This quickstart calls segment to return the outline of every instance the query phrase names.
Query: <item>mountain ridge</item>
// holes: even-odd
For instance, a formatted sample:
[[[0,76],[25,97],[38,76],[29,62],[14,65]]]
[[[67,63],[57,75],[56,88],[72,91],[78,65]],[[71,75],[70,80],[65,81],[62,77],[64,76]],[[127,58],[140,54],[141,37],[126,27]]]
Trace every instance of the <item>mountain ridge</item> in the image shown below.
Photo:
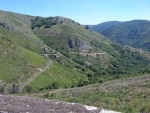
[[[150,51],[149,43],[150,39],[149,40],[150,32],[150,21],[146,20],[131,20],[133,21],[129,21],[123,22],[117,25],[111,27],[107,29],[100,34],[102,34],[111,40],[118,43],[131,46],[133,47],[140,48],[145,50]]]
[[[101,32],[108,28],[109,28],[114,25],[116,25],[122,22],[118,21],[106,21],[108,22],[103,22],[99,24],[95,25],[88,25],[90,30],[92,30],[101,34]]]

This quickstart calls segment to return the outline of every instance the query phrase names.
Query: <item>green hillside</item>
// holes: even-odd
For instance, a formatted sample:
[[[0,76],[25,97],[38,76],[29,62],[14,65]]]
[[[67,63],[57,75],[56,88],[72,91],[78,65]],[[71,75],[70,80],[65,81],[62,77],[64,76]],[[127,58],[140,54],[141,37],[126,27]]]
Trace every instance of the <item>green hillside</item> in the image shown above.
[[[132,76],[138,74],[149,73],[150,63],[150,55],[148,52],[126,46],[120,45],[112,42],[103,36],[93,31],[91,31],[85,26],[83,26],[76,22],[70,19],[63,17],[48,17],[46,18],[37,16],[37,17],[19,14],[8,12],[0,11],[0,30],[1,52],[0,58],[1,58],[0,79],[6,83],[19,82],[19,85],[30,81],[28,85],[32,86],[33,91],[57,88],[78,87],[91,84],[125,77]],[[46,65],[46,64],[49,59],[52,61],[52,65],[44,70],[44,73],[42,70]],[[38,75],[36,78],[32,75]],[[39,75],[38,74],[41,71]]]
[[[55,99],[68,102],[76,103],[80,103],[93,106],[102,107],[106,109],[109,109],[122,112],[123,113],[149,113],[150,111],[150,103],[149,105],[150,97],[150,90],[149,92],[150,84],[150,75],[145,75],[141,76],[117,80],[113,80],[108,82],[92,85],[79,88],[77,88],[58,90],[50,91],[48,95],[48,93],[43,93],[42,96],[38,93],[33,95],[34,96],[46,98],[51,99]]]
[[[100,34],[102,34],[111,40],[118,43],[126,45],[137,48],[140,48],[145,50],[150,51],[150,44],[149,46],[150,40],[150,21],[144,20],[135,20],[131,21],[123,22],[117,25],[115,25],[105,30]]]
[[[58,51],[62,54],[85,68],[89,69],[94,73],[92,74],[87,74],[88,79],[90,83],[94,83],[99,82],[102,80],[108,80],[115,79],[121,77],[123,76],[121,75],[130,76],[136,74],[140,74],[149,72],[150,62],[149,57],[149,53],[132,48],[127,46],[123,46],[112,42],[107,39],[103,36],[95,32],[89,30],[85,27],[74,21],[73,20],[62,17],[50,17],[46,18],[40,17],[36,17],[32,22],[31,26],[36,35],[49,46],[54,49]]]
[[[71,87],[72,85],[76,85],[81,80],[87,80],[87,77],[85,76],[88,72],[92,73],[90,70],[86,73],[81,71],[81,69],[74,68],[76,69],[74,71],[67,67],[66,62],[67,64],[70,62],[67,57],[67,61],[66,58],[62,57],[55,59],[55,56],[57,52],[46,45],[42,40],[38,38],[34,32],[32,30],[31,25],[31,21],[35,19],[35,17],[31,16],[14,13],[10,12],[0,11],[0,43],[1,47],[0,62],[0,73],[0,89],[6,86],[7,88],[9,84],[17,84],[21,85],[25,82],[29,80],[31,78],[42,69],[45,67],[46,63],[50,57],[55,63],[59,62],[58,64],[60,68],[59,74],[60,73],[62,73],[66,68],[66,71],[62,77],[61,77],[63,81],[67,80],[66,79],[66,77],[69,81],[74,78],[75,83],[71,83],[67,84],[63,82],[65,84],[61,84],[62,81],[58,81],[59,80],[58,75],[62,76],[57,73],[58,72],[57,68],[59,67],[57,66],[51,67],[54,74],[54,75],[53,79],[49,78],[48,81],[57,81],[61,88],[62,87]],[[39,81],[38,84],[41,84],[40,88],[36,88],[39,86],[37,84],[33,85],[33,89],[38,90],[41,88],[45,88],[45,84],[46,83]],[[79,65],[72,61],[74,65],[73,64],[73,68]],[[47,59],[40,55],[44,53],[45,55],[48,59]],[[70,79],[67,78],[68,74],[69,76],[71,75]],[[65,63],[65,65],[59,64],[60,63]],[[46,84],[47,86],[48,85],[52,82]],[[33,82],[33,84],[34,84],[38,82]],[[4,86],[2,85],[7,84]],[[46,72],[48,71],[47,69]]]
[[[5,82],[7,83],[11,83],[20,82],[26,81],[26,79],[31,77],[37,70],[38,72],[37,68],[42,68],[45,64],[47,60],[43,57],[35,53],[21,47],[17,45],[15,45],[9,40],[2,36],[0,39],[0,79]]]
[[[30,16],[23,15],[10,12],[0,11],[0,41],[1,49],[0,62],[1,66],[0,71],[0,79],[5,83],[10,83],[10,84],[14,83],[18,83],[20,84],[25,81],[38,71],[40,71],[36,68],[40,68],[44,67],[47,61],[48,60],[43,57],[39,55],[43,52],[43,48],[47,46],[39,39],[36,36],[32,31],[31,27],[30,29],[31,23],[30,19],[34,19],[34,17]]]
[[[90,30],[92,30],[101,34],[102,32],[108,28],[113,27],[111,26],[116,25],[122,22],[116,21],[107,21],[109,22],[105,22],[95,25],[88,25]]]
[[[1,26],[0,30],[1,36],[5,37],[6,38],[12,42],[13,43],[27,49],[37,53],[40,54],[42,53],[44,47],[46,47],[46,45],[38,38],[37,37],[33,32],[31,28],[31,19],[33,19],[36,17],[32,16],[31,16],[20,14],[9,12],[4,11],[0,11],[0,26]]]
[[[87,75],[86,77],[85,75],[87,72],[86,73],[81,71],[77,68],[76,68],[73,66],[67,67],[66,65],[62,65],[61,63],[54,61],[52,65],[51,65],[49,69],[48,69],[34,80],[31,84],[32,87],[34,91],[39,90],[49,89],[68,88],[78,86],[80,80],[81,81],[86,81],[84,82],[88,81]],[[54,84],[52,83],[57,83],[58,87],[51,86]],[[70,65],[74,65],[74,63],[70,63]]]
[[[39,38],[43,40],[46,44],[65,55],[66,56],[73,59],[76,62],[82,65],[86,65],[86,62],[91,62],[89,63],[94,64],[90,67],[97,68],[97,71],[104,70],[108,71],[106,73],[111,74],[109,73],[112,73],[107,70],[112,69],[114,73],[116,74],[114,71],[118,71],[120,70],[119,74],[124,73],[123,70],[127,72],[128,73],[126,68],[132,67],[130,68],[134,73],[133,68],[135,68],[135,72],[138,69],[142,69],[141,67],[146,66],[143,68],[147,69],[149,66],[148,62],[147,64],[145,63],[150,61],[143,55],[141,56],[142,53],[140,53],[134,50],[132,50],[128,47],[124,47],[120,45],[118,45],[108,40],[103,36],[89,30],[77,23],[72,20],[62,17],[52,17],[44,18],[36,17],[35,20],[32,20],[33,31],[39,36]],[[139,59],[143,59],[141,63],[137,63]],[[94,58],[94,53],[98,54]],[[49,24],[49,27],[45,26]]]

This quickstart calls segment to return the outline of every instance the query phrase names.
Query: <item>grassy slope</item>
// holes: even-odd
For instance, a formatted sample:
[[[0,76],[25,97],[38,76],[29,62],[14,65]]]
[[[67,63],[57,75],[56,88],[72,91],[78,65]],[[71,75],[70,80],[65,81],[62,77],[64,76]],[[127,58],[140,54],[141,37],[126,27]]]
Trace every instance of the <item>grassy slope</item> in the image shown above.
[[[15,45],[14,45],[10,42],[4,39],[0,38],[0,71],[1,71],[0,75],[0,79],[1,79],[5,82],[9,83],[13,82],[17,82],[19,78],[20,82],[23,81],[24,81],[31,76],[33,76],[31,75],[38,70],[35,68],[43,67],[45,65],[46,61],[47,60],[43,57],[37,54],[23,48],[19,46]]]
[[[131,70],[136,70],[144,66],[148,69],[149,65],[145,63],[148,62],[145,57],[145,55],[139,52],[140,51],[135,52],[131,49],[130,51],[130,48],[115,44],[110,41],[103,36],[97,33],[93,32],[89,30],[86,30],[84,26],[82,26],[75,22],[69,19],[65,19],[61,21],[61,24],[58,20],[56,25],[53,25],[49,28],[44,28],[44,26],[38,27],[37,27],[34,29],[33,30],[42,40],[50,46],[61,52],[66,52],[66,54],[73,59],[79,59],[84,62],[89,61],[93,63],[95,65],[99,65],[96,67],[99,67],[98,71],[101,71],[100,67],[108,67],[112,63],[114,67],[112,70],[120,71],[119,73],[124,70],[128,70],[126,69],[130,67],[128,65],[132,64],[131,65],[131,69],[129,70],[135,73]],[[83,40],[90,45],[91,49],[90,48],[89,53],[96,52],[100,52],[100,53],[104,52],[104,54],[97,58],[92,57],[88,56],[85,57],[81,56],[79,57],[75,55],[70,54],[66,51],[79,52],[78,48],[71,49],[69,50],[67,46],[67,44],[70,38],[72,38],[75,40],[80,37]],[[137,64],[138,60],[141,60],[139,59],[143,59],[142,62],[138,63],[138,66]],[[113,61],[116,60],[115,62]],[[117,65],[116,67],[114,66]]]
[[[44,24],[43,24],[39,27],[35,27],[33,30],[46,44],[55,49],[59,51],[65,55],[69,58],[73,59],[73,60],[83,66],[86,61],[88,61],[95,65],[89,66],[90,69],[94,71],[94,73],[91,78],[89,78],[90,82],[92,83],[99,82],[100,79],[104,79],[108,80],[109,79],[113,79],[121,77],[123,74],[126,75],[132,74],[133,75],[139,73],[145,73],[149,71],[149,61],[150,63],[149,57],[149,53],[147,54],[146,55],[144,51],[140,52],[140,50],[132,49],[130,47],[126,47],[118,44],[113,43],[101,35],[92,31],[85,29],[85,27],[77,23],[72,20],[65,18],[58,17],[54,17],[53,19],[60,20],[62,21],[57,21],[57,24],[49,26],[51,27],[49,28],[44,28]],[[67,51],[76,52],[80,52],[78,47],[76,47],[72,49],[68,49],[67,44],[70,38],[74,39],[74,41],[78,38],[80,38],[90,45],[91,49],[90,48],[89,53],[96,52],[105,53],[97,58],[93,57],[88,55],[84,56],[76,54],[71,54]]]
[[[94,52],[105,52],[104,58],[103,61],[99,61],[97,60],[99,59],[93,58],[93,61],[90,57],[88,58],[92,60],[90,60],[93,64],[96,60],[98,64],[99,63],[101,62],[105,63],[109,61],[109,59],[113,59],[112,58],[108,53],[110,51],[114,51],[114,48],[110,45],[110,41],[106,39],[106,38],[99,34],[85,29],[84,26],[82,26],[77,23],[73,21],[68,19],[64,19],[62,23],[57,22],[57,24],[45,29],[43,26],[39,28],[37,27],[34,29],[33,30],[46,44],[55,49],[61,51],[65,52],[69,51],[74,52],[80,52],[79,48],[77,47],[76,47],[72,49],[68,49],[67,44],[70,38],[72,38],[75,40],[77,40],[77,38],[80,38],[86,42],[91,48],[89,52],[91,53]],[[97,46],[91,44],[91,42],[95,43]],[[85,59],[84,61],[86,61]]]
[[[7,83],[14,83],[19,81],[20,83],[31,77],[35,72],[40,71],[36,68],[42,68],[45,64],[47,60],[36,53],[40,54],[43,50],[42,48],[47,46],[39,39],[38,39],[36,35],[32,32],[31,27],[31,22],[30,20],[35,18],[35,17],[19,14],[8,12],[0,11],[0,21],[6,23],[10,26],[14,28],[10,30],[1,26],[0,27],[0,36],[1,42],[5,41],[9,44],[9,48],[1,44],[2,48],[4,48],[0,51],[3,53],[8,50],[6,59],[2,53],[1,56],[1,69],[0,67],[1,74],[0,79]],[[75,71],[70,68],[67,68],[67,66],[61,65],[59,63],[54,66],[48,71],[52,71],[54,73],[53,78],[54,79],[46,79],[51,82],[58,81],[61,87],[65,87],[63,86],[69,87],[73,84],[78,83],[79,80],[82,79],[86,80],[87,79],[84,73]],[[55,77],[56,76],[64,71],[62,70],[66,70],[64,74],[64,79],[62,78],[59,82],[59,78]],[[40,80],[41,88],[45,87],[45,81],[41,83],[41,81]],[[58,73],[57,70],[59,64],[60,71]],[[38,85],[36,84],[37,86],[33,85],[37,88],[34,89],[37,90]],[[67,82],[66,84],[65,80],[69,80],[68,84]],[[71,81],[74,77],[74,83]],[[68,77],[69,74],[70,78],[66,78]],[[74,75],[71,75],[71,71],[72,73]],[[46,84],[47,86],[49,83]],[[46,76],[41,76],[44,77]]]
[[[48,85],[54,83],[52,82],[57,82],[61,88],[67,87],[71,87],[72,85],[79,84],[77,83],[81,80],[87,80],[87,77],[83,74],[85,73],[78,72],[76,68],[68,67],[59,63],[56,61],[54,61],[52,65],[51,64],[50,68],[46,70],[47,71],[43,73],[34,80],[31,84],[32,87],[34,91],[38,90],[43,88],[43,89],[47,87]]]
[[[66,73],[71,74],[67,71],[70,71],[74,73],[78,76],[78,75],[82,75],[84,76],[88,74],[89,73],[93,73],[93,78],[98,80],[93,80],[98,82],[101,77],[101,75],[104,76],[108,75],[111,78],[116,78],[116,74],[121,74],[126,68],[126,67],[130,68],[127,64],[129,64],[131,60],[136,58],[137,59],[141,58],[143,62],[140,62],[137,67],[136,64],[136,60],[132,60],[135,62],[132,62],[130,66],[134,65],[135,66],[134,70],[138,70],[141,66],[146,65],[144,67],[148,68],[149,65],[147,65],[147,59],[142,57],[137,52],[136,54],[128,49],[124,50],[122,46],[120,50],[118,50],[119,46],[114,47],[110,41],[101,35],[97,33],[87,30],[82,26],[75,22],[69,19],[63,18],[61,19],[57,17],[53,18],[57,20],[57,24],[52,26],[49,28],[45,29],[44,26],[40,27],[41,28],[36,27],[34,30],[35,34],[32,31],[30,27],[31,24],[30,19],[34,19],[35,17],[12,13],[8,12],[4,12],[0,11],[0,16],[1,14],[0,20],[5,21],[3,22],[9,23],[10,26],[14,26],[14,30],[9,30],[1,27],[0,30],[2,40],[6,40],[13,45],[16,45],[16,47],[21,48],[28,53],[28,55],[22,54],[22,59],[25,59],[24,64],[26,66],[29,64],[33,67],[37,67],[37,65],[32,63],[34,62],[38,62],[38,60],[34,58],[37,54],[27,51],[29,50],[34,51],[32,52],[40,53],[42,49],[40,48],[46,46],[41,40],[36,37],[36,34],[37,35],[48,45],[61,52],[65,52],[68,56],[69,55],[68,59],[73,59],[79,60],[84,62],[88,60],[89,61],[98,65],[93,65],[93,67],[91,68],[97,68],[95,72],[91,71],[95,69],[88,69],[88,66],[83,65],[77,66],[77,64],[70,67],[69,60],[65,61],[69,64],[61,65],[65,62],[62,61],[64,60],[63,56],[61,62],[60,60],[56,58],[56,60],[60,62],[61,64],[58,63],[54,65],[53,69],[49,71],[50,70],[47,70],[50,74],[52,70],[56,75],[57,76],[61,73],[63,73],[63,69],[67,70]],[[92,47],[90,51],[88,52],[105,52],[105,54],[99,56],[103,59],[96,58],[89,56],[84,57],[79,55],[68,54],[67,51],[68,51],[67,44],[70,38],[72,38],[75,40],[78,38],[80,38],[90,45]],[[34,90],[38,90],[40,88],[43,88],[53,81],[53,80],[48,79],[46,74],[45,73],[42,79],[41,77],[41,80],[47,78],[46,81],[47,79],[46,85],[43,81],[40,87],[37,85],[40,84],[39,78],[33,82],[33,84],[37,84],[32,86]],[[29,68],[30,66],[21,70],[16,68],[17,67],[15,64],[14,68],[19,72],[15,75],[18,77],[22,73],[28,76],[24,78],[30,77],[32,73],[29,69],[33,70],[36,68]],[[63,81],[67,80],[66,75],[67,74],[64,74],[64,78],[60,82],[58,78],[57,80],[61,87],[69,87],[72,85],[70,81],[67,85],[67,83],[63,82]],[[38,56],[40,60],[39,64],[43,64],[44,60],[42,61],[43,57],[39,56]],[[84,78],[80,78],[76,77],[75,79],[76,83],[81,79],[84,80]],[[72,51],[79,52],[79,48],[77,48],[70,50]],[[60,67],[60,71],[58,72],[57,73],[58,64]],[[142,73],[146,72],[146,70],[142,68]],[[132,69],[133,67],[128,71],[132,73],[133,73]],[[128,56],[128,52],[130,55],[126,60],[126,55]],[[121,64],[123,63],[124,66],[123,69]],[[71,71],[71,69],[72,68],[76,70]],[[21,66],[23,64],[18,60],[20,63]],[[114,60],[119,61],[117,62],[113,62]],[[114,63],[113,66],[109,64]],[[95,43],[94,46],[91,42]],[[90,70],[89,72],[85,72],[88,70]],[[150,55],[146,54],[148,58],[148,56]],[[26,62],[31,61],[30,63]],[[4,68],[7,69],[7,66]],[[126,73],[124,74],[128,74],[128,72]],[[86,81],[87,77],[85,77]],[[125,59],[121,58],[124,57]],[[71,80],[72,78],[68,79]],[[6,20],[4,19],[7,18]]]
[[[3,22],[7,24],[11,29],[5,28],[1,26],[0,27],[0,42],[1,50],[0,48],[1,53],[0,58],[0,65],[1,63],[0,70],[1,72],[0,77],[4,82],[9,83],[23,82],[24,81],[28,78],[32,76],[32,74],[38,71],[40,71],[35,68],[39,68],[44,66],[47,60],[43,57],[39,55],[43,50],[42,48],[46,46],[41,40],[37,38],[37,37],[32,31],[31,26],[30,28],[31,23],[30,19],[34,19],[34,17],[25,15],[8,12],[2,11],[0,11],[0,22]]]
[[[150,111],[150,103],[149,105],[150,97],[150,90],[149,92],[150,84],[150,75],[142,75],[144,76],[140,76],[136,77],[117,80],[106,82],[104,83],[87,86],[80,88],[76,88],[59,91],[53,91],[48,95],[46,94],[41,97],[52,99],[56,99],[64,101],[71,102],[83,103],[83,104],[95,106],[107,109],[110,109],[123,112],[124,113],[136,113],[138,112],[143,113],[141,112],[149,113]]]
[[[100,35],[99,35],[96,33],[85,29],[84,26],[79,25],[76,23],[72,23],[71,20],[67,20],[61,25],[52,26],[49,30],[49,31],[52,35],[53,36],[52,39],[52,44],[54,40],[54,45],[57,46],[57,45],[55,44],[58,43],[63,43],[59,45],[58,46],[61,46],[57,48],[64,47],[66,49],[67,49],[66,46],[68,42],[71,37],[75,39],[80,38],[86,41],[92,48],[91,48],[92,50],[91,51],[95,52],[96,50],[96,49],[91,43],[91,41],[96,42],[101,42],[101,44],[104,48],[104,50],[106,46],[108,51],[109,48],[110,50],[113,49],[111,46],[109,41],[104,37]],[[104,51],[102,49],[98,49],[99,53],[100,52]],[[68,25],[67,25],[64,23],[67,21],[67,24],[70,24]],[[48,39],[51,40],[51,37]],[[59,39],[59,42],[58,41]]]
[[[4,37],[9,39],[10,40],[16,45],[16,44],[21,46],[22,47],[37,53],[41,53],[43,49],[41,49],[45,47],[45,44],[38,38],[37,37],[33,32],[31,28],[31,21],[29,20],[36,18],[33,16],[31,16],[15,13],[3,11],[0,11],[0,22],[4,22],[8,24],[10,26],[14,28],[11,30],[4,30],[4,32],[1,28],[0,31],[1,29],[0,33],[3,37],[4,34]]]

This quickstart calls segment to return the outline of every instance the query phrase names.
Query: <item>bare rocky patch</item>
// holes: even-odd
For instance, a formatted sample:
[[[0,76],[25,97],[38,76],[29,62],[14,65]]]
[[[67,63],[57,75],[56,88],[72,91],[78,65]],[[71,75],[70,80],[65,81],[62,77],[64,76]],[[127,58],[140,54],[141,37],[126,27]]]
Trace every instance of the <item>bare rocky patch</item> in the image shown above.
[[[70,103],[54,100],[50,100],[38,98],[27,97],[19,96],[18,97],[16,96],[0,95],[0,113],[101,113],[102,109],[95,107],[85,106],[81,104],[74,103]],[[95,109],[90,109],[90,108],[94,108]]]

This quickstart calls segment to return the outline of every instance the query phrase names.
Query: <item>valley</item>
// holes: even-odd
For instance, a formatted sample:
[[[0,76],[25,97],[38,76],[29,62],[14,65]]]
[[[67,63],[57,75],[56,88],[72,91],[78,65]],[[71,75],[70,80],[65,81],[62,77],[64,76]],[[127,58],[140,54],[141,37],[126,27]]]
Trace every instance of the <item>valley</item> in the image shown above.
[[[0,91],[6,100],[9,98],[17,100],[19,102],[20,99],[31,99],[34,104],[34,98],[26,97],[24,96],[29,96],[50,99],[45,101],[51,101],[51,99],[56,99],[60,101],[68,102],[73,103],[78,103],[96,107],[97,111],[101,113],[99,108],[108,109],[125,113],[146,113],[150,112],[149,106],[150,96],[149,98],[150,91],[149,87],[150,77],[149,75],[150,71],[150,56],[148,42],[149,44],[149,21],[143,20],[135,20],[127,22],[112,21],[97,25],[97,27],[88,25],[86,26],[74,21],[74,20],[61,16],[47,17],[33,16],[27,15],[4,11],[0,11]],[[43,99],[36,99],[39,101],[46,103]],[[86,109],[81,105],[81,111]],[[13,94],[14,98],[8,96]],[[96,111],[86,111],[91,113]],[[23,96],[25,97],[15,97],[17,96]],[[100,31],[95,32],[96,30]]]

